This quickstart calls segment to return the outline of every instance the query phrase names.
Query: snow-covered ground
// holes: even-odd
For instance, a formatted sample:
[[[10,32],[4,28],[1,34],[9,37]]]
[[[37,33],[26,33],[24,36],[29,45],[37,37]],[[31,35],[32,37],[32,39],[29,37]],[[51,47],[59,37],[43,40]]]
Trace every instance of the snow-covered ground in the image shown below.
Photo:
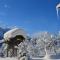
[[[0,58],[0,60],[17,60],[17,58],[11,58],[7,57],[9,58]]]
[[[33,58],[30,60],[60,60],[60,59],[50,59],[38,58]],[[0,60],[19,60],[16,58],[0,58]]]

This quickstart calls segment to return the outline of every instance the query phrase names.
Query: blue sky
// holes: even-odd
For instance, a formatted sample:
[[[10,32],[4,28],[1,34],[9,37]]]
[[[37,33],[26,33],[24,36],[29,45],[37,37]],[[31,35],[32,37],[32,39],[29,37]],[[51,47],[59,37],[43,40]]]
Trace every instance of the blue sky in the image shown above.
[[[0,0],[0,24],[4,24],[4,25],[12,27],[10,26],[16,26],[22,28],[24,28],[28,33],[32,33],[40,31],[43,31],[56,32],[59,30],[60,30],[60,26],[59,28],[60,24],[60,20],[57,19],[56,10],[56,6],[60,1],[58,0]]]

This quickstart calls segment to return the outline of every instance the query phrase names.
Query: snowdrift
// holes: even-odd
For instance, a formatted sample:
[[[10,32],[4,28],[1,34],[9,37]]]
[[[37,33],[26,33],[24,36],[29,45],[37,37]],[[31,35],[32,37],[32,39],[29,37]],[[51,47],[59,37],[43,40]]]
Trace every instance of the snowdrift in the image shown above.
[[[27,35],[26,33],[23,29],[15,28],[13,29],[8,31],[4,34],[4,38],[5,40],[9,40],[9,38],[12,38],[18,35],[22,35],[25,39]]]

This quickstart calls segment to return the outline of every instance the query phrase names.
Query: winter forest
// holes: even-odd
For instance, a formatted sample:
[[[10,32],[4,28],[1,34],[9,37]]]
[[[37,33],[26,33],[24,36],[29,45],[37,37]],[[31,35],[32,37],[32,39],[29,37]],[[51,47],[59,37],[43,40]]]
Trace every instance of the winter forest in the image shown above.
[[[57,33],[55,34],[51,34],[52,33],[46,32],[45,30],[44,32],[38,32],[38,33],[36,33],[31,36],[27,35],[26,38],[24,41],[21,41],[21,43],[18,44],[18,45],[14,45],[14,48],[17,48],[17,52],[15,51],[15,53],[13,53],[12,49],[9,50],[9,52],[8,52],[8,56],[6,55],[7,54],[7,48],[9,48],[8,45],[4,43],[4,40],[6,38],[6,40],[10,38],[8,38],[10,35],[7,38],[5,37],[3,38],[4,33],[2,33],[4,29],[3,30],[1,30],[1,33],[2,35],[1,36],[2,36],[2,40],[0,40],[0,44],[1,46],[0,46],[0,56],[2,58],[3,57],[3,58],[6,58],[6,57],[16,57],[18,60],[24,60],[25,59],[25,60],[34,60],[35,59],[35,60],[38,60],[36,58],[44,58],[45,60],[46,56],[49,58],[50,57],[50,58],[53,58],[53,59],[56,58],[57,59],[58,58],[59,59],[59,56],[60,56],[60,32]],[[7,36],[7,32],[9,32],[8,34],[12,32],[9,32],[9,31],[11,31],[19,28],[14,28],[10,30],[6,29],[6,30],[8,30],[5,35],[5,36]],[[18,33],[18,31],[14,31]],[[16,53],[18,54],[16,55]],[[48,60],[47,58],[46,60]],[[9,45],[12,46],[12,45]],[[23,35],[25,35],[23,34]],[[12,41],[13,42],[13,40]],[[50,56],[48,57],[48,56]],[[57,56],[55,57],[55,56]],[[21,31],[22,32],[22,31]],[[39,59],[40,60],[40,59]]]
[[[0,53],[0,60],[55,60],[59,59],[60,60],[60,0],[0,0]],[[4,26],[1,26],[2,25],[4,25]],[[6,25],[5,27],[5,23]],[[2,23],[3,21],[3,24]],[[16,27],[13,27],[14,26]]]

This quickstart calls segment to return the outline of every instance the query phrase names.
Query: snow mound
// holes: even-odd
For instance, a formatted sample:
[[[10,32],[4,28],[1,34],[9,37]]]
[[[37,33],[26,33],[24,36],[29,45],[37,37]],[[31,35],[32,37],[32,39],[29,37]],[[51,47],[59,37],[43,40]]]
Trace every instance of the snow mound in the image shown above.
[[[15,28],[14,29],[7,31],[4,35],[4,39],[7,40],[10,38],[15,37],[17,35],[22,35],[25,39],[26,37],[26,33],[23,29]]]

